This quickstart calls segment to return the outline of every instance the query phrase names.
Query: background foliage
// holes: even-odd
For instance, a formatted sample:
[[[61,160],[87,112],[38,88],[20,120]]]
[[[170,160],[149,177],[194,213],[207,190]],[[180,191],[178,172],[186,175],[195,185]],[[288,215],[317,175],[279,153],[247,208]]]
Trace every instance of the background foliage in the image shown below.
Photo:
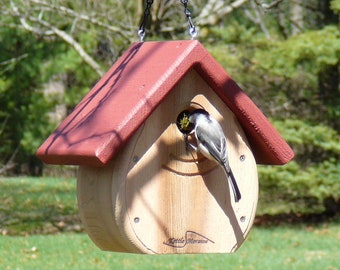
[[[283,212],[325,212],[332,214],[339,212],[340,188],[340,136],[340,95],[339,80],[340,38],[339,21],[340,1],[306,0],[284,1],[240,1],[194,0],[189,2],[195,23],[199,26],[199,39],[270,119],[275,126],[292,147],[296,155],[294,161],[282,167],[267,166],[259,168],[260,188],[260,210],[264,213],[272,213],[276,208]],[[131,43],[138,40],[136,33],[144,6],[143,1],[80,1],[5,0],[0,10],[0,174],[42,174],[42,165],[34,156],[35,150],[66,114],[75,106],[91,87]],[[151,13],[151,21],[147,30],[147,39],[155,40],[188,38],[186,21],[180,1],[155,1]],[[62,86],[57,92],[50,83],[57,83]],[[61,115],[57,116],[57,108],[61,109]]]

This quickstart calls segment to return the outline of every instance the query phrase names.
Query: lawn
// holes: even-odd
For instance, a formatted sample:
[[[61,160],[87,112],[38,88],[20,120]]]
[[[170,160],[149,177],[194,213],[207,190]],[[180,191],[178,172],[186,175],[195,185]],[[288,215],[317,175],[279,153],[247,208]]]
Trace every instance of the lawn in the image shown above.
[[[75,179],[41,178],[0,178],[0,234],[23,235],[41,233],[52,233],[69,229],[75,222],[79,223],[76,193],[76,183]]]
[[[1,269],[113,269],[197,269],[306,269],[327,270],[340,269],[340,225],[328,224],[315,228],[304,226],[298,228],[294,227],[282,227],[266,229],[254,228],[251,232],[249,237],[237,252],[233,254],[174,255],[139,255],[102,252],[91,242],[85,234],[68,233],[51,235],[15,236],[0,236],[1,255],[0,260]]]
[[[13,179],[0,179],[0,244],[0,269],[126,269],[276,269],[340,269],[340,222],[322,223],[317,225],[305,224],[271,227],[254,227],[250,233],[249,237],[235,254],[172,255],[142,255],[113,253],[100,251],[89,239],[86,234],[74,232],[82,230],[74,229],[74,218],[67,219],[77,215],[75,184],[74,178],[65,180],[46,178],[17,178]],[[36,233],[50,233],[44,235]]]

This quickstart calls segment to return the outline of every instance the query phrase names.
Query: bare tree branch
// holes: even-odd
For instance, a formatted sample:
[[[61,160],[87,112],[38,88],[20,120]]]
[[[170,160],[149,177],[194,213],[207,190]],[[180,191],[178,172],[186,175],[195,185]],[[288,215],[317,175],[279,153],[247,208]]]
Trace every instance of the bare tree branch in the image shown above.
[[[270,34],[264,22],[262,15],[263,12],[261,11],[259,7],[256,3],[252,1],[251,4],[252,8],[252,12],[253,12],[255,16],[252,15],[250,11],[246,9],[245,12],[246,15],[250,20],[259,25],[263,33],[265,34],[266,38],[270,39]]]
[[[19,62],[20,60],[25,58],[29,56],[28,55],[26,52],[25,54],[23,54],[17,57],[13,58],[0,62],[0,65],[7,65],[13,63]],[[1,133],[1,128],[0,130],[0,135]]]
[[[209,0],[207,4],[205,5],[200,14],[196,19],[198,25],[202,26],[207,25],[213,25],[220,21],[223,17],[229,13],[231,13],[234,9],[238,8],[248,2],[248,0],[237,0],[232,2],[228,5],[227,6],[224,0]]]
[[[25,29],[36,34],[40,35],[49,36],[47,35],[52,35],[54,34],[53,31],[47,31],[43,32],[39,29],[35,28],[30,25],[29,25],[24,17],[19,11],[18,7],[11,1],[11,6],[15,16],[19,18],[20,22],[24,29]]]
[[[43,6],[46,8],[53,10],[59,11],[62,13],[73,17],[77,19],[74,20],[82,20],[90,22],[95,25],[102,27],[114,33],[118,34],[128,41],[131,41],[131,36],[127,35],[123,30],[122,32],[122,27],[117,27],[110,25],[104,23],[94,18],[87,15],[78,13],[71,9],[67,8],[63,6],[58,6],[53,4],[38,0],[30,0],[30,2]]]
[[[104,72],[96,61],[88,54],[86,52],[82,47],[72,36],[61,30],[55,27],[49,23],[38,18],[30,16],[24,17],[19,11],[15,4],[11,1],[12,8],[16,16],[19,17],[21,23],[24,28],[29,31],[41,35],[48,35],[45,33],[51,34],[51,32],[56,35],[74,48],[79,55],[89,66],[95,70],[98,75],[103,76]],[[32,22],[37,23],[47,28],[50,31],[42,31],[39,29],[33,27],[27,23],[27,19]]]
[[[103,76],[104,72],[96,61],[88,54],[86,52],[78,42],[71,36],[64,31],[60,30],[57,28],[44,21],[38,20],[37,22],[42,25],[46,27],[51,29],[53,32],[67,43],[73,47],[84,61],[97,72],[98,75]]]
[[[261,1],[255,0],[255,3],[260,6],[264,9],[268,10],[273,8],[277,6],[283,1],[285,0],[276,0],[269,3],[264,3],[264,1]]]
[[[202,10],[200,14],[196,19],[197,25],[202,26],[213,25],[219,22],[228,14],[232,12],[236,9],[250,2],[251,6],[251,12],[249,9],[245,9],[245,14],[250,20],[259,25],[261,29],[268,39],[270,38],[270,34],[266,26],[262,16],[263,10],[267,11],[279,5],[283,0],[275,0],[269,3],[264,3],[264,1],[256,0],[236,0],[232,2],[223,0],[209,0]],[[229,2],[229,4],[225,3]]]

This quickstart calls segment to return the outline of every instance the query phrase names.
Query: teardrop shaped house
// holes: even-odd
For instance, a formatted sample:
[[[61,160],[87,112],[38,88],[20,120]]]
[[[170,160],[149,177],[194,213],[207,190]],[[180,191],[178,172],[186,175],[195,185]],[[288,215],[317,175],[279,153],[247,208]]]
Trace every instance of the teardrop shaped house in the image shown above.
[[[294,157],[293,151],[258,108],[221,66],[198,41],[186,41],[142,42],[133,44],[129,48],[37,150],[37,155],[44,163],[79,165],[77,188],[80,217],[90,238],[102,250],[124,252],[156,254],[173,253],[232,253],[242,244],[249,232],[254,220],[258,196],[257,164],[272,165],[284,165]],[[187,148],[183,134],[177,125],[179,114],[202,107],[219,121],[226,136],[229,161],[242,195],[240,202],[234,202],[225,173],[218,164]]]

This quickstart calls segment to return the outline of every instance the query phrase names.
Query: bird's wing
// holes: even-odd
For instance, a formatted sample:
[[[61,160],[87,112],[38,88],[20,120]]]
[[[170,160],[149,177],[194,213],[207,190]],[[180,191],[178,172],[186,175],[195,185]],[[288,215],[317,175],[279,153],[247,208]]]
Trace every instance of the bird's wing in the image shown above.
[[[222,129],[218,123],[216,123],[216,124],[205,127],[197,126],[196,130],[196,134],[197,138],[205,149],[209,152],[214,159],[220,163],[226,162],[225,161],[226,157],[226,140]],[[215,143],[210,143],[213,142]]]

